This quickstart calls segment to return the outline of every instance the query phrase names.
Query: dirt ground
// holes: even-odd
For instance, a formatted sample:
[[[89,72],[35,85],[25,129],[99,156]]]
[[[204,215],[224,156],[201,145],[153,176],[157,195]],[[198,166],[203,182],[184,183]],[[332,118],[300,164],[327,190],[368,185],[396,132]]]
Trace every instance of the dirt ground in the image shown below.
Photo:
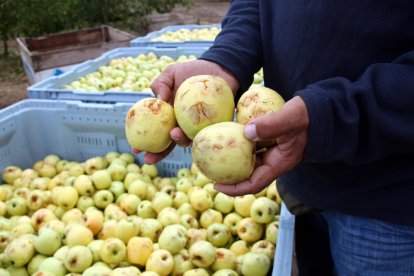
[[[219,23],[222,19],[227,11],[230,1],[213,1],[215,0],[205,1],[195,0],[191,10],[183,7],[176,7],[170,14],[154,14],[149,17],[152,21],[148,28],[149,32],[154,31],[166,26],[180,24],[204,24]],[[10,57],[7,61],[0,57],[0,109],[12,104],[23,99],[27,98],[27,88],[29,84],[28,80],[23,70],[17,46],[15,40],[10,40],[9,45]],[[4,51],[2,43],[0,49],[0,54]]]

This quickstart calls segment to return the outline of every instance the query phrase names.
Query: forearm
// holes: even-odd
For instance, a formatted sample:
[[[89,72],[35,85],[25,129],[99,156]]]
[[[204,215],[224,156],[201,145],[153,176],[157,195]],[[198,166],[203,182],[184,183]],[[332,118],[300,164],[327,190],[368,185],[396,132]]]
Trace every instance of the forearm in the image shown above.
[[[243,92],[248,89],[252,82],[254,73],[260,69],[262,62],[262,49],[260,33],[259,1],[236,1],[232,2],[228,12],[222,23],[222,29],[211,48],[202,55],[201,59],[212,61],[217,63],[230,72],[238,81],[240,85],[239,91]]]

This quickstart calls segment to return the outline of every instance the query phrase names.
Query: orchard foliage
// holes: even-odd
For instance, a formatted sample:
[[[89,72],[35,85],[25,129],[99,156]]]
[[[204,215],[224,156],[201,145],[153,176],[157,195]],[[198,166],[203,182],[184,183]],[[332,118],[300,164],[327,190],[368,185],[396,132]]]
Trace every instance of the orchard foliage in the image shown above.
[[[67,30],[74,30],[82,28],[98,26],[104,24],[110,24],[120,28],[127,29],[140,33],[146,21],[146,16],[153,12],[169,12],[174,6],[180,4],[189,6],[193,0],[17,0],[0,0],[0,34],[6,51],[7,44],[7,40],[17,36],[39,36]]]

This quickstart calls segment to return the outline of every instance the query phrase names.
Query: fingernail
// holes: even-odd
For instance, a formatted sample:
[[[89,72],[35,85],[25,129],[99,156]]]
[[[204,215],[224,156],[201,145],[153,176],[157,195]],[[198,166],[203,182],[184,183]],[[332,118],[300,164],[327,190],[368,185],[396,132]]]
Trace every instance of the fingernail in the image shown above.
[[[244,127],[244,133],[247,139],[255,141],[259,140],[258,139],[258,137],[256,129],[256,125],[252,124],[249,124]]]

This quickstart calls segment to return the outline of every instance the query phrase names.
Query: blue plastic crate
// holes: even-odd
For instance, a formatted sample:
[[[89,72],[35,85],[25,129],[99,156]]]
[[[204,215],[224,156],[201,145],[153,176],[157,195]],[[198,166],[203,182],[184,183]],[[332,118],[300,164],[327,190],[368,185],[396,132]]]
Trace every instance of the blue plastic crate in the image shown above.
[[[22,168],[29,168],[37,161],[42,159],[49,154],[56,154],[64,159],[79,162],[98,155],[105,155],[108,151],[129,152],[130,148],[125,137],[124,127],[125,117],[132,103],[101,104],[73,101],[60,101],[33,99],[26,99],[0,110],[0,173],[6,166],[16,165]],[[280,276],[291,275],[294,229],[294,218],[282,203],[278,238],[272,276]],[[190,167],[192,161],[190,148],[177,147],[167,157],[157,164],[160,176],[169,177],[175,176],[179,168]],[[143,153],[135,156],[138,164],[143,164]]]
[[[197,25],[193,24],[191,25],[173,25],[165,27],[157,31],[152,32],[144,36],[136,38],[131,41],[131,47],[153,46],[160,47],[182,47],[180,46],[189,47],[209,47],[213,44],[213,40],[205,40],[179,41],[173,41],[169,42],[161,41],[152,41],[153,39],[158,37],[168,32],[173,32],[177,31],[181,29],[186,29],[190,30],[208,28],[216,28],[221,29],[221,24],[215,24]]]
[[[12,164],[24,167],[32,166],[35,161],[42,159],[48,154],[54,153],[68,160],[83,161],[94,156],[105,154],[110,151],[130,152],[130,147],[126,140],[124,128],[125,117],[132,103],[105,104],[85,103],[78,101],[59,101],[27,99],[0,110],[0,172],[5,167]],[[172,153],[157,165],[161,176],[175,176],[178,169],[184,167],[189,167],[191,163],[191,152],[189,148],[176,147]],[[143,164],[143,153],[136,156],[138,164]]]
[[[147,54],[152,52],[158,56],[165,55],[176,59],[182,55],[193,55],[198,57],[208,49],[205,47],[182,47],[168,48],[146,47],[138,48],[119,48],[109,51],[95,59],[86,61],[80,64],[58,76],[53,76],[28,87],[27,91],[29,98],[40,99],[69,100],[78,100],[86,102],[97,103],[135,102],[143,98],[155,96],[150,92],[138,92],[116,91],[111,90],[103,91],[84,91],[72,89],[62,89],[63,86],[72,82],[89,73],[97,71],[100,66],[107,65],[111,59],[126,57],[135,57],[141,54]]]

